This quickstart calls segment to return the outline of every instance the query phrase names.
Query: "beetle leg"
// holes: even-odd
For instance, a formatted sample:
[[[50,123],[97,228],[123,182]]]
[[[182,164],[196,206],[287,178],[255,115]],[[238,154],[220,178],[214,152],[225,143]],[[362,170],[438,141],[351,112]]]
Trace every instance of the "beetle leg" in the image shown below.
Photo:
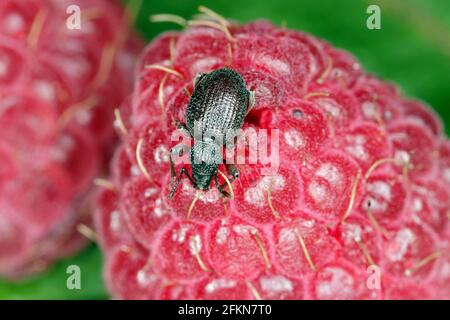
[[[169,199],[172,199],[173,195],[179,184],[181,180],[183,174],[185,174],[189,179],[192,184],[194,184],[193,180],[189,175],[186,169],[182,168],[175,182],[174,180],[176,176],[176,174],[175,167],[172,156],[173,150],[172,148],[170,151],[169,159],[170,157],[170,166],[171,176],[171,180],[170,184],[173,185],[173,186],[169,194]]]
[[[224,196],[228,198],[231,198],[231,194],[227,192],[224,190],[222,184],[221,186],[218,180],[218,174],[216,173],[214,178],[216,186],[220,193]]]
[[[173,185],[171,190],[169,194],[169,199],[172,199],[175,192],[178,186],[181,181],[183,174],[187,176],[191,183],[193,184],[194,182],[192,178],[189,174],[185,167],[180,170],[180,173],[177,178],[174,184]]]
[[[235,165],[233,164],[226,164],[227,173],[231,176],[230,182],[232,182],[239,177],[239,171]]]
[[[173,161],[172,154],[175,152],[177,152],[179,157],[182,157],[189,149],[189,147],[185,145],[180,145],[182,146],[176,146],[175,148],[171,148],[169,154],[170,162],[170,166],[172,180],[176,175],[175,170],[175,165]]]
[[[171,149],[170,152],[169,156],[170,160],[170,164],[171,178],[171,183],[173,182],[173,178],[176,176],[175,167],[172,156],[173,149]]]
[[[182,156],[185,151],[185,149],[176,147],[175,148],[171,148],[169,153],[170,165],[171,176],[172,180],[171,183],[173,183],[173,179],[176,177],[175,165],[172,156],[174,152],[177,152],[180,157]]]

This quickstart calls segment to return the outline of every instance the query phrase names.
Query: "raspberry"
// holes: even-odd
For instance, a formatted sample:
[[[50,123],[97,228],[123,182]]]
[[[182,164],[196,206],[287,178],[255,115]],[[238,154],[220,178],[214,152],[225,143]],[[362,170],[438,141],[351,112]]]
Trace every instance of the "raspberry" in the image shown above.
[[[106,261],[105,280],[115,298],[186,299],[410,299],[449,298],[449,237],[450,143],[443,135],[439,118],[423,103],[405,99],[397,87],[364,72],[351,55],[307,34],[276,27],[264,20],[238,26],[213,15],[205,27],[200,19],[186,31],[164,33],[149,45],[141,57],[133,95],[122,108],[121,142],[111,165],[111,190],[99,190],[97,216],[99,234]],[[239,165],[240,176],[232,184],[234,198],[224,199],[212,184],[209,191],[198,192],[184,176],[172,200],[168,199],[171,178],[168,151],[178,143],[170,138],[177,122],[184,122],[194,75],[226,66],[238,71],[245,80],[247,88],[255,92],[256,103],[245,119],[244,130],[267,128],[270,139],[275,133],[269,129],[279,129],[279,169],[271,175],[263,175],[260,170],[268,166],[261,161]],[[245,151],[252,151],[254,144],[244,144]],[[184,166],[176,163],[177,172]]]
[[[2,138],[0,150],[0,274],[5,277],[16,278],[37,273],[57,259],[75,252],[86,243],[86,239],[77,231],[77,226],[91,223],[86,206],[91,190],[92,179],[100,173],[111,151],[110,146],[114,141],[114,131],[111,125],[114,118],[113,110],[131,90],[131,77],[133,70],[133,61],[140,46],[137,40],[127,39],[126,16],[118,4],[103,0],[53,1],[15,1],[5,0],[0,5],[0,134]],[[67,7],[74,4],[80,6],[82,19],[80,30],[70,30],[66,27]]]

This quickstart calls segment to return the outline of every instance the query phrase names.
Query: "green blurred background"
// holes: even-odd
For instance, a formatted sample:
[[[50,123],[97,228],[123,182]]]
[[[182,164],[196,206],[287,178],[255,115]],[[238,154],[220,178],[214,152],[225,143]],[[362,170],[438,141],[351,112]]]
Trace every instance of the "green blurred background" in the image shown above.
[[[443,118],[448,136],[450,125],[450,1],[446,0],[278,0],[214,0],[206,1],[184,0],[144,0],[136,20],[136,27],[145,39],[149,40],[162,31],[172,29],[181,29],[177,26],[167,23],[151,24],[148,19],[149,15],[159,13],[170,13],[189,18],[196,13],[198,5],[204,5],[218,12],[224,16],[240,22],[246,22],[257,19],[267,19],[278,25],[285,25],[289,28],[303,30],[325,39],[334,45],[351,51],[361,62],[365,69],[400,85],[407,95],[421,99],[432,105]],[[76,257],[60,262],[44,275],[18,283],[10,283],[0,280],[0,299],[103,299],[108,297],[102,282],[101,271],[101,253],[95,245],[91,245]],[[81,267],[81,290],[67,290],[66,285],[66,267],[72,263]],[[366,10],[370,4],[378,4],[381,9],[382,30],[369,30],[366,26],[367,15]]]

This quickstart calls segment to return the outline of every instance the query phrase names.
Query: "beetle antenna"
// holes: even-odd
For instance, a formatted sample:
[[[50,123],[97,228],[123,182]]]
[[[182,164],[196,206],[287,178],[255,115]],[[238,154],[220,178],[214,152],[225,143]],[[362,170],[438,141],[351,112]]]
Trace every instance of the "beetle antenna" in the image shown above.
[[[360,178],[361,178],[361,170],[358,170],[357,176],[356,177],[353,183],[349,204],[345,213],[343,217],[342,218],[341,223],[344,223],[347,218],[350,214],[353,208],[355,199],[356,197],[357,186],[358,186]]]
[[[187,215],[187,220],[190,220],[192,212],[196,202],[197,202],[200,196],[200,192],[201,191],[197,190],[195,195],[189,207]]]

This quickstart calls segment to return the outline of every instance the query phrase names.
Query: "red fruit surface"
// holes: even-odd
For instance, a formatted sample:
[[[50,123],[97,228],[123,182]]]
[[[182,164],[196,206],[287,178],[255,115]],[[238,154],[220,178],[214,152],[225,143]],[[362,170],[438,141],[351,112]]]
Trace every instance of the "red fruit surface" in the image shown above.
[[[72,254],[88,242],[77,230],[78,224],[91,224],[88,217],[86,203],[92,190],[92,180],[101,174],[115,140],[113,126],[114,110],[130,92],[134,61],[140,45],[137,41],[128,36],[126,13],[117,2],[104,0],[48,1],[24,1],[2,0],[0,4],[0,248],[0,276],[10,278],[18,278],[39,272],[59,258]],[[79,5],[82,17],[81,29],[69,29],[66,25],[66,19],[70,16],[66,12],[69,5]],[[105,229],[105,244],[112,242],[114,238],[107,238],[106,231],[115,224],[111,222]],[[115,203],[108,203],[109,207],[116,207]],[[108,221],[113,220],[108,210]]]
[[[277,254],[277,261],[281,270],[287,275],[294,277],[302,277],[314,273],[324,265],[338,256],[340,248],[337,240],[329,231],[324,222],[303,215],[299,218],[274,226],[275,245]],[[302,241],[308,250],[307,255],[302,246]]]
[[[229,278],[242,279],[249,279],[263,271],[266,265],[265,257],[267,245],[265,238],[261,237],[261,231],[243,221],[236,219],[230,219],[230,221],[218,221],[210,230],[207,240],[207,249],[209,252],[211,261],[213,268],[219,274]],[[241,264],[246,264],[246,268],[238,268]]]
[[[363,269],[359,269],[347,261],[343,260],[338,260],[329,263],[316,272],[310,283],[311,296],[313,299],[330,300],[365,299],[376,298],[378,292],[373,289],[372,293],[366,285],[366,275],[363,271]]]
[[[99,191],[97,219],[101,242],[106,261],[105,278],[113,296],[118,298],[189,299],[409,299],[450,298],[449,246],[450,242],[450,145],[448,139],[442,136],[442,125],[431,109],[420,102],[406,99],[396,87],[365,72],[351,55],[307,34],[276,27],[267,22],[259,21],[244,25],[229,24],[229,34],[211,27],[192,27],[182,32],[165,33],[151,43],[142,55],[132,97],[123,107],[128,134],[124,134],[111,166],[115,196],[109,191]],[[241,175],[232,183],[234,196],[231,200],[222,197],[214,185],[207,191],[199,193],[184,176],[172,200],[168,198],[171,180],[168,151],[179,142],[171,137],[177,121],[183,122],[196,74],[226,66],[231,67],[242,75],[248,89],[255,91],[255,105],[245,118],[243,137],[250,137],[251,130],[268,129],[269,150],[278,143],[274,139],[278,131],[279,159],[275,172],[264,174],[269,165],[260,159],[251,164],[249,154],[265,142],[261,139],[255,144],[243,142],[246,163],[237,165]],[[117,229],[112,221],[127,221],[124,228]],[[177,173],[183,167],[192,172],[188,164],[176,163]],[[225,173],[226,168],[221,164],[218,169]],[[125,246],[127,254],[119,251]]]

